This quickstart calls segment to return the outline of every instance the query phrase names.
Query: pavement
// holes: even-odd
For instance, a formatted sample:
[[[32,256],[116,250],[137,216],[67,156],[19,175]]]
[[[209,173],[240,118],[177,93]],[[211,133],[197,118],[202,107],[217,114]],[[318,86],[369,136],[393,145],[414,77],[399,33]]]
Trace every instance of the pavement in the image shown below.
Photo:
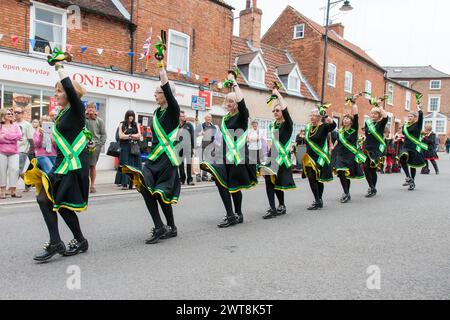
[[[339,181],[326,184],[324,196],[325,208],[317,212],[309,212],[305,209],[313,200],[307,181],[297,179],[298,190],[286,192],[287,215],[270,220],[261,219],[268,206],[263,184],[244,193],[243,206],[245,223],[226,229],[218,229],[217,225],[225,211],[215,188],[197,186],[183,189],[179,204],[173,207],[179,233],[177,238],[165,240],[155,245],[145,245],[144,241],[152,228],[151,219],[140,195],[135,191],[119,192],[116,196],[93,197],[87,212],[79,215],[83,231],[90,244],[89,252],[72,257],[56,257],[44,264],[37,264],[31,259],[49,237],[36,202],[0,206],[0,299],[293,299],[450,299],[450,157],[440,153],[440,175],[417,175],[417,189],[412,192],[401,186],[404,180],[402,173],[379,176],[378,195],[370,200],[364,197],[367,187],[365,181],[355,181],[352,185],[352,202],[342,205],[338,200],[342,192]],[[61,219],[60,228],[62,239],[67,243],[73,237]]]

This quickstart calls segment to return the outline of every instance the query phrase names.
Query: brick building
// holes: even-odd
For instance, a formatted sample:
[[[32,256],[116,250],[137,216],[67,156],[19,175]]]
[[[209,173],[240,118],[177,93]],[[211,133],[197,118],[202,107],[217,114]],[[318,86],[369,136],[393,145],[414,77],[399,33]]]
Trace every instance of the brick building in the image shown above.
[[[280,90],[285,98],[289,108],[291,116],[294,122],[294,129],[293,136],[298,133],[308,120],[309,111],[314,108],[318,102],[317,95],[303,74],[299,66],[292,57],[288,50],[270,46],[261,42],[261,30],[262,10],[257,7],[257,0],[246,1],[246,8],[239,13],[240,20],[239,37],[233,37],[232,46],[232,65],[238,67],[240,74],[238,80],[241,86],[251,117],[259,122],[260,127],[266,134],[268,139],[270,139],[268,128],[269,124],[273,119],[271,108],[267,106],[266,100],[271,94],[274,82],[281,83],[284,87]]]
[[[404,119],[408,109],[416,109],[414,96],[416,91],[388,78],[386,74],[386,70],[382,67],[363,50],[344,38],[344,26],[339,23],[330,25],[328,35],[329,39],[327,54],[327,71],[326,75],[324,101],[332,103],[331,112],[336,120],[340,120],[343,114],[350,110],[344,106],[345,97],[355,93],[364,92],[370,92],[375,96],[380,97],[386,94],[391,95],[384,105],[390,116],[390,128],[392,134]],[[262,38],[262,43],[281,48],[287,48],[316,92],[321,94],[325,28],[319,24],[306,17],[291,6],[288,5]],[[359,104],[361,113],[367,115],[371,106],[366,99],[360,99]]]
[[[195,0],[185,1],[163,0],[156,4],[149,0],[134,1],[130,0],[1,0],[0,12],[9,18],[0,20],[0,96],[1,108],[23,106],[28,110],[30,118],[38,118],[55,107],[53,92],[54,83],[58,80],[53,68],[47,64],[45,50],[57,47],[72,53],[74,61],[65,67],[71,77],[79,81],[86,87],[88,94],[83,98],[85,102],[90,101],[96,102],[100,115],[107,123],[108,143],[114,139],[117,126],[128,109],[134,110],[142,126],[149,124],[156,105],[153,94],[155,88],[159,83],[153,55],[155,51],[154,46],[161,29],[167,32],[168,47],[166,60],[170,79],[175,81],[177,101],[189,117],[195,114],[191,106],[192,96],[205,96],[207,109],[217,121],[225,113],[221,105],[224,91],[218,88],[219,81],[224,81],[231,62],[233,8],[221,0]],[[151,58],[145,71],[145,59],[142,59],[143,45],[149,34],[153,30]],[[99,168],[110,168],[114,164],[110,157],[101,155]],[[146,135],[148,130],[143,128]]]
[[[423,101],[425,117],[425,123],[432,125],[433,131],[440,136],[441,147],[442,149],[446,136],[450,136],[450,75],[444,73],[430,66],[392,66],[385,67],[388,72],[388,77],[396,80],[406,86],[423,93]]]

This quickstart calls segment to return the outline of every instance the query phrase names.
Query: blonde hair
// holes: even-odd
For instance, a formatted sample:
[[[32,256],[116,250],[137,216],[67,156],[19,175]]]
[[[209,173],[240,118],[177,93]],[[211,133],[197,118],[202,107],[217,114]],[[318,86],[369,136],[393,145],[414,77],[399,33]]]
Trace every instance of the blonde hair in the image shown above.
[[[78,82],[75,80],[71,80],[73,87],[79,98],[81,98],[86,92],[85,88]],[[60,80],[55,84],[55,88],[57,88],[65,92],[65,90]]]
[[[39,122],[42,124],[44,122],[51,122],[51,119],[49,115],[43,115],[40,120]]]
[[[344,114],[342,118],[342,125],[343,127],[343,122],[345,118],[346,118],[350,119],[353,124],[354,118],[354,116],[348,113],[346,114]]]
[[[377,114],[381,117],[382,116],[381,109],[379,107],[374,107],[369,111],[372,113],[379,113]]]
[[[432,131],[432,125],[427,124],[427,125],[424,126],[424,129],[427,130]]]
[[[0,109],[0,122],[4,122],[6,113],[6,109]]]

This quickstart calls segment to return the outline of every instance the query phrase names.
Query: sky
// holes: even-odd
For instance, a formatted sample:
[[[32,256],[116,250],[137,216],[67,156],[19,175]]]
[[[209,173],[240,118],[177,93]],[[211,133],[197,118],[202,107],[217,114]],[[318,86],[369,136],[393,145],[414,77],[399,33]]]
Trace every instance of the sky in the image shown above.
[[[449,21],[450,1],[444,0],[350,0],[353,10],[345,13],[338,10],[343,3],[338,4],[330,10],[330,16],[333,23],[341,22],[345,27],[344,38],[363,49],[382,66],[425,66],[430,65],[443,72],[450,74],[450,25]],[[326,0],[258,0],[258,7],[263,10],[262,25],[262,36],[281,13],[287,5],[290,5],[309,18],[323,25],[325,21],[325,12]],[[239,17],[239,11],[245,8],[246,0],[227,0],[225,1],[235,8],[234,13],[235,17]],[[239,35],[239,19],[235,20],[234,34]]]

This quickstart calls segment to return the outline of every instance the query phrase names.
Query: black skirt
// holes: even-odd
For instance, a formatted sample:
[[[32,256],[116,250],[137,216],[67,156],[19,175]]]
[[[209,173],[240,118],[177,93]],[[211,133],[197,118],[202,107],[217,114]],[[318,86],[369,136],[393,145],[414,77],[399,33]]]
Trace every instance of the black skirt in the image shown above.
[[[244,189],[249,189],[257,185],[256,164],[241,164],[237,165],[231,164],[215,164],[206,162],[202,162],[200,166],[201,169],[210,173],[211,173],[213,179],[219,183],[223,187],[227,189],[231,193],[239,192]]]
[[[364,179],[365,176],[361,167],[361,164],[357,163],[353,154],[349,155],[344,154],[344,155],[337,154],[334,167],[335,172],[337,173],[340,171],[344,171],[345,173],[346,178],[351,179]]]
[[[408,166],[414,168],[421,168],[427,165],[426,164],[423,154],[421,153],[423,152],[419,152],[415,149],[410,148],[403,146],[402,147],[397,158],[400,162],[401,157],[406,157]]]
[[[378,148],[372,150],[364,149],[363,152],[369,159],[371,168],[378,168],[378,169],[382,168],[385,158],[385,153],[380,151]]]
[[[142,169],[142,171],[132,166],[124,165],[121,169],[122,173],[129,175],[137,189],[141,194],[145,190],[149,191],[154,196],[159,196],[165,204],[176,204],[179,199],[181,187],[178,170],[178,167],[172,165],[166,154],[162,154],[157,160],[153,161],[147,159]]]
[[[293,178],[292,167],[288,168],[284,165],[280,166],[276,169],[271,167],[270,163],[266,165],[261,165],[257,166],[257,170],[259,175],[269,175],[274,186],[274,189],[277,190],[283,191],[296,189],[296,185]]]
[[[54,173],[54,170],[59,167],[63,159],[62,157],[58,157],[52,170],[47,174],[38,167],[36,159],[31,160],[31,169],[26,172],[24,178],[26,185],[36,186],[36,194],[38,195],[43,187],[48,197],[53,203],[53,211],[57,211],[61,208],[65,208],[77,212],[86,211],[88,204],[90,178],[89,173],[89,156],[86,148],[79,156],[82,168],[77,170],[71,171],[64,175]]]
[[[425,160],[438,160],[439,158],[435,150],[432,146],[429,145],[428,150],[424,150],[422,153]]]
[[[303,169],[302,174],[302,178],[307,178],[306,171],[306,167],[311,167],[314,171],[316,174],[316,180],[323,183],[333,181],[333,178],[332,169],[331,165],[326,162],[325,162],[323,166],[322,166],[317,162],[319,157],[318,156],[314,154],[313,158],[307,153],[305,153],[302,159],[302,163]]]

